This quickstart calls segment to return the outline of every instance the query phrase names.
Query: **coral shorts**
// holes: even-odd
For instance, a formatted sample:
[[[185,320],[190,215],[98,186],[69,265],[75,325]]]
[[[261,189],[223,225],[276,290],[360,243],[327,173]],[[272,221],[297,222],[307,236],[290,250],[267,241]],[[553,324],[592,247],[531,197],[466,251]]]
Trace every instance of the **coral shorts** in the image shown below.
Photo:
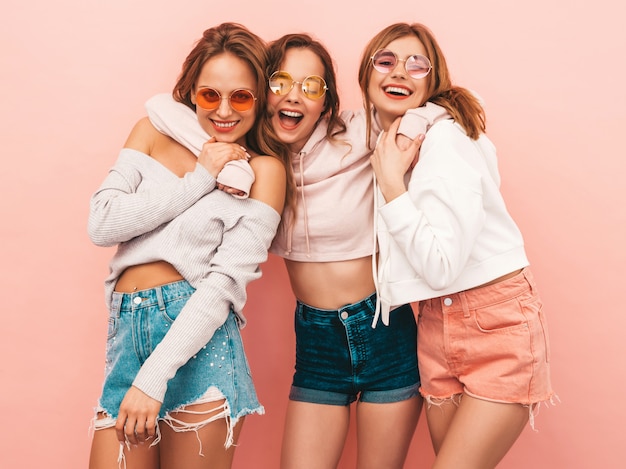
[[[420,393],[427,399],[446,399],[461,393],[482,399],[498,402],[530,405],[551,399],[553,395],[550,379],[549,342],[546,322],[534,280],[529,269],[525,268],[519,274],[497,283],[420,302],[418,321],[418,356],[421,379]]]

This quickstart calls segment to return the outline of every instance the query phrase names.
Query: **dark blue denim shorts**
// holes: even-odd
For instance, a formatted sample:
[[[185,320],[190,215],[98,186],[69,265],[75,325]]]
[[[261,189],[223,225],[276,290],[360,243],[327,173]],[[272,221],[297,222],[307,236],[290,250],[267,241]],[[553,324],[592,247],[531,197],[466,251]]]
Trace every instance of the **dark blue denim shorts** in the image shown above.
[[[332,405],[348,405],[358,399],[363,402],[378,403],[398,402],[419,395],[420,381],[417,362],[417,325],[411,306],[407,304],[397,308],[391,312],[389,327],[379,322],[374,329],[372,325],[376,302],[376,293],[360,302],[345,306],[337,310],[322,310],[297,302],[295,314],[296,349],[296,363],[290,396],[290,400]]]

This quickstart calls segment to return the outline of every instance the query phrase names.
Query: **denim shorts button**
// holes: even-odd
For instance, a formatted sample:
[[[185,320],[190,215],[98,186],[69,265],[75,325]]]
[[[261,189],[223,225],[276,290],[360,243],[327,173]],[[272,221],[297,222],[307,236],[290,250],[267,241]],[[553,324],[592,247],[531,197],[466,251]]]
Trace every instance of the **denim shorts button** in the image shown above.
[[[349,315],[348,312],[344,311],[341,314],[341,318],[345,320],[346,319],[347,319]]]
[[[448,297],[444,299],[444,305],[447,306],[451,306],[453,302],[454,301],[450,298]]]
[[[141,303],[142,301],[143,300],[139,297],[135,297],[133,300],[133,302],[137,305]]]

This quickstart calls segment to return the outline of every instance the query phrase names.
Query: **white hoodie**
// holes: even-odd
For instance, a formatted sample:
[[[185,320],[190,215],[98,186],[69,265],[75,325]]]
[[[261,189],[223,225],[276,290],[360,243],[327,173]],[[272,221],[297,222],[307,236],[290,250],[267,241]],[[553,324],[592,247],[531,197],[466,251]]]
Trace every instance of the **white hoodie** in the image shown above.
[[[521,233],[507,210],[499,188],[500,184],[495,147],[483,133],[476,141],[469,138],[461,126],[451,120],[443,120],[433,125],[427,133],[420,150],[419,161],[412,172],[406,193],[386,204],[382,203],[378,210],[379,271],[378,275],[379,293],[383,305],[403,303],[433,298],[473,288],[528,265]],[[405,116],[406,125],[412,117]]]

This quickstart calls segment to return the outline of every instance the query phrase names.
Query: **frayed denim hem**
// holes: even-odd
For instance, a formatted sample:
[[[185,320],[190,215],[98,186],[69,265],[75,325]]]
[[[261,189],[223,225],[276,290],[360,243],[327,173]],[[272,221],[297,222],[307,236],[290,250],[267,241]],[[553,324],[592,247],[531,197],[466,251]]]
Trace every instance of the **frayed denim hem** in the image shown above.
[[[528,409],[529,415],[529,423],[532,430],[538,432],[535,426],[535,418],[538,414],[542,403],[547,407],[551,406],[556,406],[560,401],[559,397],[555,394],[551,395],[548,399],[528,404],[522,404],[495,400],[477,396],[465,391],[464,393],[460,393],[447,397],[441,398],[430,395],[422,395],[429,409],[433,406],[441,407],[445,404],[449,402],[458,407],[464,394],[466,394],[471,397],[491,402],[507,404],[518,404]]]
[[[210,423],[223,418],[227,420],[227,433],[224,445],[225,449],[228,449],[234,445],[234,429],[241,417],[254,413],[262,415],[266,412],[262,405],[254,409],[242,409],[236,417],[231,417],[231,410],[227,400],[221,396],[219,400],[225,399],[223,403],[214,408],[203,411],[188,410],[187,406],[202,404],[209,402],[215,402],[215,397],[203,398],[190,404],[181,406],[181,407],[172,411],[177,413],[198,415],[213,414],[200,422],[191,423],[172,417],[171,412],[167,412],[165,416],[157,420],[156,432],[156,436],[150,447],[157,446],[161,439],[161,432],[158,423],[165,423],[175,432],[195,432],[199,446],[199,455],[204,457],[201,440],[198,431]],[[95,409],[95,414],[91,423],[91,430],[96,431],[114,427],[117,421],[103,409],[99,407]],[[131,449],[131,444],[127,439],[125,443],[120,443],[118,458],[117,460],[119,469],[126,469],[126,463],[124,451],[124,445],[129,452]],[[98,413],[103,414],[104,418],[98,418]]]
[[[523,406],[528,407],[529,411],[529,421],[532,431],[538,432],[535,426],[535,418],[539,413],[540,408],[542,403],[547,407],[551,406],[555,406],[561,402],[559,398],[555,393],[546,400],[533,403],[528,405]]]

